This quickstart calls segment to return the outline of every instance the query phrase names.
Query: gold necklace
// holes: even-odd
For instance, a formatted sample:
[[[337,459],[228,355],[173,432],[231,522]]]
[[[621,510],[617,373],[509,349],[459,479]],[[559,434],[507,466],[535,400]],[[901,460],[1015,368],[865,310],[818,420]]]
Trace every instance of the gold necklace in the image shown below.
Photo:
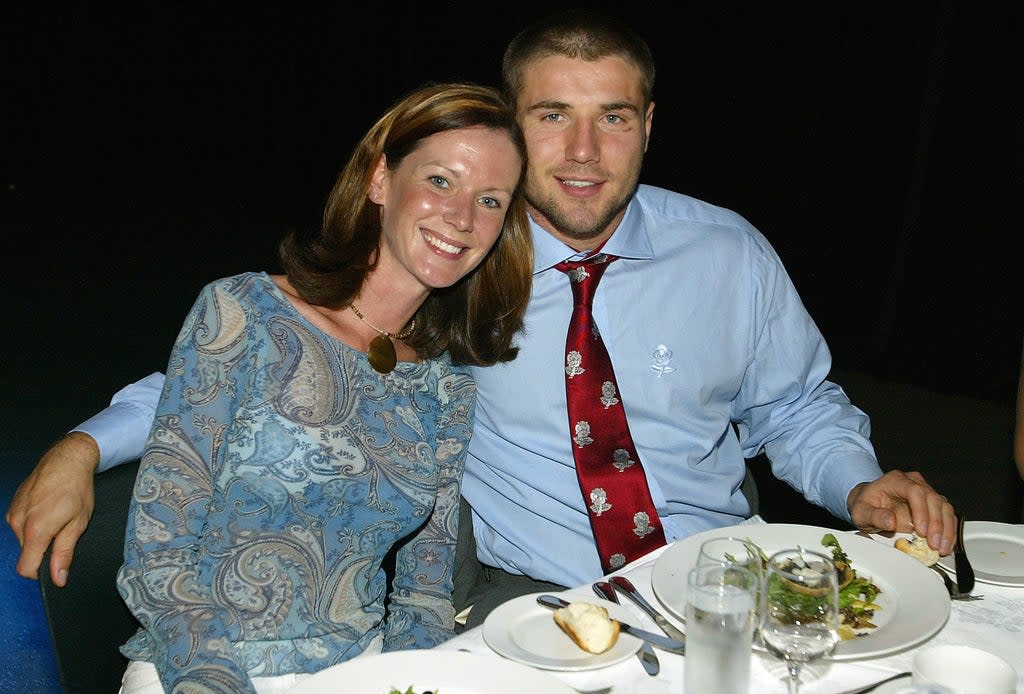
[[[392,339],[404,340],[411,335],[415,327],[415,317],[404,330],[395,334],[383,330],[369,322],[357,308],[353,302],[350,307],[354,314],[364,323],[380,334],[370,341],[367,354],[369,363],[374,370],[380,373],[388,373],[393,370],[397,362],[397,356]]]

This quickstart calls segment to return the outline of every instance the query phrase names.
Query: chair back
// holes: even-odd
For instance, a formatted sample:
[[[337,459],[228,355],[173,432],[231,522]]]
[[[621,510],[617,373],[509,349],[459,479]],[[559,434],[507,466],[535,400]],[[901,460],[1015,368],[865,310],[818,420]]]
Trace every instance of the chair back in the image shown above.
[[[49,551],[45,557],[39,573],[39,581],[45,615],[52,638],[61,685],[67,694],[110,694],[119,690],[121,679],[128,661],[118,650],[140,625],[122,600],[116,588],[116,575],[123,561],[123,549],[128,510],[138,465],[136,461],[97,474],[95,478],[95,510],[89,525],[76,546],[67,584],[64,588],[55,587],[49,576]]]

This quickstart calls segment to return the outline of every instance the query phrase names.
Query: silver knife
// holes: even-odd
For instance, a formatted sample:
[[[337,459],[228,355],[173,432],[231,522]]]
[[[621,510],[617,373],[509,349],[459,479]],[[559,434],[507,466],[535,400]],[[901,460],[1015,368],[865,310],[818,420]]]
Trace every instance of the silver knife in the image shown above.
[[[659,674],[660,670],[660,663],[650,643],[644,642],[637,654],[640,661],[646,672],[651,676],[655,676]],[[610,583],[603,581],[598,581],[591,585],[597,595],[609,601],[620,604],[618,597],[616,592]]]
[[[619,624],[621,632],[626,633],[640,639],[648,642],[657,647],[672,653],[685,655],[685,643],[651,632],[643,630],[616,619]],[[569,602],[554,595],[546,594],[538,596],[537,602],[545,607],[556,609],[569,606]]]
[[[957,588],[961,594],[965,594],[970,593],[975,584],[975,575],[966,553],[966,549],[964,541],[964,533],[965,517],[963,513],[957,513],[957,533],[956,544],[954,550],[954,558]]]
[[[610,581],[614,587],[639,606],[669,637],[685,643],[686,639],[685,633],[670,622],[648,602],[629,580],[622,576],[612,576]]]

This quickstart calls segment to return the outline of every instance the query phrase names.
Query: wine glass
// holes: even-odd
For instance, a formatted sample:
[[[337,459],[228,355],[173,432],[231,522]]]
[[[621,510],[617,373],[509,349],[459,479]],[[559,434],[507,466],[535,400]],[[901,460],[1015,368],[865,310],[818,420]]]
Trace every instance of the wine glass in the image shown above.
[[[788,690],[790,694],[799,692],[801,670],[805,664],[831,654],[839,640],[840,613],[838,591],[838,577],[834,564],[827,555],[799,548],[778,551],[770,557],[765,569],[764,584],[761,596],[760,634],[762,642],[769,652],[784,661],[788,672]]]

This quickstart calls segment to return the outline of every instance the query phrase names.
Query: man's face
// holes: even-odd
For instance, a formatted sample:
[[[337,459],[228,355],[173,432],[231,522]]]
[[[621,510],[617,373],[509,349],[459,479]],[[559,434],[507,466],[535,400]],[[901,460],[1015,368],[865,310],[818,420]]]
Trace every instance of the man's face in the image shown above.
[[[529,158],[524,189],[534,220],[554,236],[577,250],[596,247],[611,235],[621,220],[627,204],[637,185],[651,127],[654,102],[645,109],[639,70],[619,57],[608,57],[592,62],[551,55],[529,65],[516,103],[517,113],[525,135]]]

